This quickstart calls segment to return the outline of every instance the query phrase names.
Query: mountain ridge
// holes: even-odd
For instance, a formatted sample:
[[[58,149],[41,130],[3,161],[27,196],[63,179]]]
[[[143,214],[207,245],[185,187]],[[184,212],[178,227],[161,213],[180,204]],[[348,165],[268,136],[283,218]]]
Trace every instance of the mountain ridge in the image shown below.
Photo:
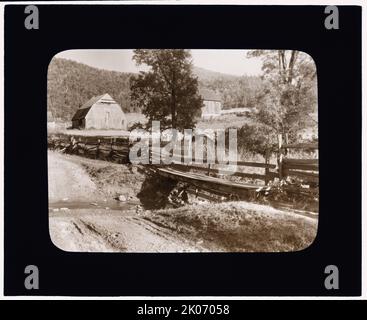
[[[217,71],[193,65],[193,73],[200,78],[213,78],[218,77],[235,78],[239,78],[243,76],[248,76],[246,75],[238,75],[227,73]],[[53,59],[64,60],[76,63],[92,68],[102,71],[113,72],[125,74],[138,74],[138,72],[128,72],[109,69],[106,69],[94,66],[81,62],[68,58],[55,58]]]

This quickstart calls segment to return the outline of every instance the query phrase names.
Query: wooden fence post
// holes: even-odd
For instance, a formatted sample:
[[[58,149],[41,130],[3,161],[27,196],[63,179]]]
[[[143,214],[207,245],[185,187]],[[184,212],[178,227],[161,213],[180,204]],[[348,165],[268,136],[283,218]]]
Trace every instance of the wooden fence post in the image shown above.
[[[73,154],[74,152],[74,151],[76,144],[76,140],[73,135],[72,137],[71,135],[70,142],[68,150],[69,148],[68,152],[69,151],[68,153]]]
[[[265,185],[267,185],[268,184],[270,179],[269,178],[269,167],[265,167]],[[269,149],[266,150],[265,159],[265,163],[266,165],[269,164],[270,154]]]
[[[116,139],[111,137],[110,146],[110,151],[108,157],[109,160],[112,161],[113,161],[113,153],[114,149],[113,151],[114,139]]]
[[[99,151],[100,143],[100,139],[98,139],[96,150],[96,154],[95,159],[98,159],[99,158],[99,154],[100,150]]]
[[[81,137],[78,137],[78,139],[76,139],[75,152],[77,154],[79,154],[79,151],[81,147],[80,148]]]
[[[278,167],[279,179],[282,180],[283,178],[283,161],[282,144],[282,134],[278,134]]]
[[[285,144],[288,145],[289,144],[289,140],[288,137],[289,139],[288,133],[285,133]],[[284,155],[286,156],[288,153],[288,148],[283,148],[284,150]]]

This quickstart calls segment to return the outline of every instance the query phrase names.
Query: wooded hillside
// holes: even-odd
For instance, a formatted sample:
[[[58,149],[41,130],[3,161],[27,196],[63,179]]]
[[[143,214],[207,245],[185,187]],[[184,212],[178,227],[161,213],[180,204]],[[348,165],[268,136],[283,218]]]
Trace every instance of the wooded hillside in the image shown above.
[[[124,111],[130,111],[130,94],[129,90],[130,84],[130,77],[133,75],[129,73],[123,73],[98,69],[66,59],[54,58],[50,63],[48,71],[48,111],[52,111],[53,116],[65,120],[69,121],[78,107],[94,96],[108,93],[119,103]]]
[[[211,71],[196,67],[194,67],[194,72],[198,77],[200,86],[209,89],[219,92],[221,96],[223,105],[223,109],[246,107],[253,108],[256,104],[256,97],[264,86],[260,76],[238,76],[225,74]]]
[[[121,106],[125,112],[137,112],[136,108],[131,104],[130,97],[130,78],[135,74],[103,70],[95,68],[70,60],[58,58],[54,58],[50,63],[48,71],[48,111],[51,111],[54,117],[69,121],[78,107],[91,98],[91,97],[105,93],[109,93]],[[240,107],[254,107],[256,93],[261,90],[262,82],[260,77],[246,76],[240,77],[211,71],[200,68],[194,67],[194,73],[198,78],[200,87],[211,89],[218,92],[222,96],[224,109]]]

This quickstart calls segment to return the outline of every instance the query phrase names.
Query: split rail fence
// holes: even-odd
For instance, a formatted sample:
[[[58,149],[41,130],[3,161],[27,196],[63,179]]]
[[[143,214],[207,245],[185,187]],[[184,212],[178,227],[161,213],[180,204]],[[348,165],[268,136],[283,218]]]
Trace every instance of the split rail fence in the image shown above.
[[[62,134],[53,134],[48,137],[48,148],[60,150],[66,153],[84,156],[89,158],[105,160],[123,164],[129,162],[129,137],[118,137],[96,136],[74,136]]]
[[[318,145],[314,143],[288,144],[288,137],[279,135],[278,140],[277,164],[270,163],[271,152],[267,152],[264,162],[236,161],[237,171],[230,175],[238,177],[264,181],[265,186],[270,181],[276,178],[283,179],[289,176],[295,176],[310,184],[317,185],[319,180],[319,168],[318,159],[302,159],[288,158],[288,154],[290,149],[318,150]],[[85,136],[81,136],[60,134],[53,134],[48,137],[48,147],[51,149],[57,149],[66,153],[125,164],[129,163],[129,151],[131,146],[128,137]],[[200,172],[206,176],[211,176],[215,177],[222,173],[214,164],[207,163],[207,159],[201,159],[202,165],[192,164],[184,164],[185,157],[183,152],[181,159],[175,163],[168,165],[169,167],[180,172]],[[245,167],[264,168],[264,174],[243,172],[240,167]],[[150,153],[150,161],[154,154],[149,147]],[[158,167],[168,167],[161,163]],[[198,162],[193,157],[192,162]],[[215,164],[219,164],[216,158]],[[224,164],[232,164],[228,162]],[[160,157],[160,155],[154,155]]]

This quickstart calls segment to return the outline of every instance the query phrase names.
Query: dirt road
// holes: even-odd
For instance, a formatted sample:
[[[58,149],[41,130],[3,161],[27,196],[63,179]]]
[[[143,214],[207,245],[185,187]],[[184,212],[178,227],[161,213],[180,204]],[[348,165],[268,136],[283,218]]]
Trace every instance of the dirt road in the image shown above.
[[[87,201],[98,195],[97,187],[83,168],[79,165],[68,160],[60,154],[53,152],[48,152],[48,194],[50,203],[66,199],[71,201],[76,200]]]
[[[142,218],[136,213],[132,211],[124,212],[116,210],[84,209],[56,212],[50,214],[50,220],[49,222],[51,241],[59,248],[65,251],[82,252],[190,252],[207,251],[203,247],[171,233],[168,233],[168,229],[162,228],[153,223],[149,222]]]
[[[49,229],[52,242],[59,248],[65,251],[96,252],[182,252],[205,251],[205,249],[191,241],[169,233],[167,229],[159,226],[140,217],[139,213],[135,210],[136,206],[128,203],[122,203],[126,208],[115,210],[122,204],[112,198],[106,199],[109,194],[106,190],[110,192],[111,186],[103,187],[93,181],[88,173],[81,165],[76,162],[77,157],[70,159],[66,156],[49,151],[48,157],[49,189],[49,201],[50,205],[49,216]],[[126,173],[120,165],[117,172],[122,173],[125,178]],[[126,183],[117,189],[121,190],[128,187]],[[106,170],[110,182],[110,170]],[[75,202],[81,209],[75,208]],[[132,183],[136,184],[133,179]],[[87,161],[83,159],[79,161]]]

